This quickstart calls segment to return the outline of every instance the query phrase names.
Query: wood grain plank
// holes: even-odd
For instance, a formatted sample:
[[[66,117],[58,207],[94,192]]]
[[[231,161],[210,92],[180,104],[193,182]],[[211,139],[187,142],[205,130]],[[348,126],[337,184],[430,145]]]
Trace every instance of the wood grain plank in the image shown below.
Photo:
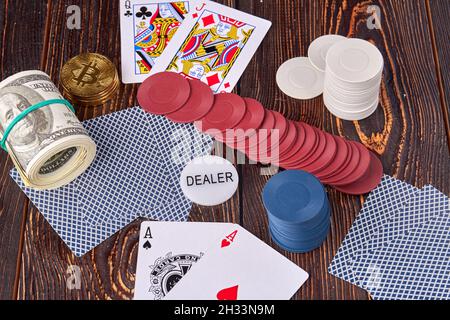
[[[382,155],[385,171],[420,186],[426,183],[433,183],[448,194],[450,187],[445,179],[449,174],[449,160],[442,115],[439,108],[439,94],[436,89],[435,66],[423,58],[432,52],[426,22],[424,2],[392,1],[300,1],[276,0],[268,2],[247,1],[225,1],[229,5],[236,5],[243,10],[272,20],[274,25],[268,37],[245,73],[238,90],[243,95],[257,98],[269,108],[279,110],[292,119],[301,119],[309,123],[353,139],[359,139]],[[1,205],[16,215],[28,213],[18,295],[20,299],[130,299],[133,293],[139,225],[140,220],[133,223],[81,259],[76,259],[34,207],[11,208],[18,194],[22,204],[26,198],[17,190],[13,193],[3,193],[2,182]],[[284,60],[299,55],[305,55],[308,44],[316,37],[325,33],[337,33],[370,39],[381,49],[387,60],[383,92],[382,108],[372,118],[358,123],[342,122],[329,115],[320,98],[301,102],[286,97],[275,86],[275,71]],[[63,63],[80,52],[93,51],[105,54],[120,65],[120,40],[118,20],[118,1],[94,0],[65,0],[61,1],[49,1],[49,20],[48,39],[43,66],[56,82]],[[360,208],[363,198],[346,196],[328,189],[333,210],[333,225],[329,239],[321,249],[306,255],[285,254],[311,273],[311,278],[295,297],[301,299],[366,299],[365,293],[329,275],[326,268]],[[259,166],[239,166],[241,178],[240,190],[234,198],[222,206],[211,208],[194,207],[191,216],[192,221],[215,221],[242,222],[244,226],[263,240],[271,242],[267,235],[267,223],[259,195],[268,177],[259,176]],[[103,107],[78,109],[78,114],[82,120],[134,105],[137,85],[121,86],[115,99]],[[365,29],[365,6],[378,3],[383,13],[383,27],[381,31]],[[82,29],[78,31],[66,29],[66,6],[77,4],[82,8]],[[66,269],[72,264],[81,267],[81,290],[68,290]],[[0,261],[0,280],[9,272],[3,272]],[[7,60],[2,57],[2,74]],[[45,13],[42,7],[37,12]],[[0,211],[1,220],[5,211]]]
[[[446,123],[447,136],[449,149],[450,149],[450,43],[448,40],[449,24],[448,20],[450,16],[450,1],[427,0],[427,8],[434,50],[434,56],[437,70],[436,74],[438,78],[439,88],[443,112]]]
[[[19,299],[131,299],[134,285],[134,272],[137,249],[139,221],[134,222],[106,241],[100,246],[82,258],[75,257],[66,246],[39,212],[31,205],[25,232],[25,239],[18,295]],[[97,52],[109,57],[118,67],[120,63],[120,31],[118,18],[119,1],[79,1],[49,1],[49,22],[47,51],[43,63],[44,70],[50,74],[54,82],[58,85],[59,73],[64,63],[72,57],[83,52]],[[137,85],[122,86],[114,99],[103,106],[92,108],[77,107],[77,115],[83,120],[129,107],[134,105]],[[82,24],[80,30],[70,30],[66,27],[67,15],[66,10],[69,5],[78,5],[81,9]],[[80,270],[81,289],[70,290],[66,284],[69,275],[66,271],[72,266],[78,266]]]
[[[19,299],[131,299],[133,295],[138,245],[139,226],[142,220],[135,221],[82,258],[75,257],[36,209],[31,206],[25,232],[25,240],[19,286]],[[43,67],[57,84],[62,65],[71,57],[85,51],[96,52],[106,55],[118,66],[120,65],[120,39],[118,14],[119,10],[118,1],[76,0],[67,0],[63,1],[49,1],[50,25],[48,36],[49,42]],[[139,85],[122,85],[116,97],[104,106],[93,108],[77,108],[77,115],[83,120],[136,105],[136,91]],[[219,207],[209,208],[194,207],[191,216],[192,221],[239,221],[239,195],[236,195],[233,199]],[[70,30],[66,28],[66,8],[70,5],[79,5],[82,9],[82,30]],[[79,266],[81,273],[81,290],[69,290],[66,284],[69,275],[67,271],[70,266]],[[224,1],[229,5],[233,5],[233,1]]]
[[[271,5],[257,1],[246,1],[240,3],[239,8],[272,21],[273,25],[256,56],[244,75],[241,82],[241,95],[255,98],[262,102],[267,108],[281,112],[289,119],[301,120],[318,127],[324,127],[324,109],[321,97],[305,101],[299,101],[288,97],[278,90],[275,80],[276,71],[284,61],[294,57],[306,55],[309,43],[319,36],[328,32],[325,28],[329,18],[334,17],[335,3],[328,6],[324,2],[310,1],[271,1]],[[332,248],[338,246],[340,242],[335,238],[336,228],[341,229],[345,224],[348,228],[352,220],[346,219],[344,224],[337,226],[334,220],[331,234],[325,245],[311,253],[302,255],[289,253],[279,249],[270,239],[268,231],[267,219],[260,195],[263,188],[269,177],[260,175],[261,166],[248,165],[244,167],[243,223],[246,228],[284,254],[290,259],[306,270],[310,275],[308,282],[300,289],[295,298],[300,299],[364,299],[368,296],[361,290],[357,290],[345,283],[339,282],[327,273],[327,267],[331,258]],[[353,202],[338,194],[331,193],[330,196],[333,212],[344,212],[350,216],[354,216],[355,212]]]
[[[436,88],[435,67],[432,60],[432,47],[427,24],[425,1],[336,1],[330,0],[322,2],[272,0],[270,5],[256,1],[239,2],[239,8],[274,21],[271,32],[241,80],[241,95],[257,98],[268,108],[278,110],[291,119],[300,120],[321,127],[329,132],[363,142],[366,146],[381,155],[385,172],[419,186],[430,182],[448,194],[450,186],[446,182],[450,169],[443,115],[439,105],[439,93]],[[284,96],[276,86],[275,75],[277,68],[283,61],[296,56],[305,55],[309,44],[315,37],[329,33],[337,33],[345,36],[362,38],[373,42],[381,51],[386,60],[381,105],[374,116],[359,122],[341,121],[330,115],[320,98],[307,101],[297,101]],[[319,249],[307,254],[297,255],[286,253],[288,257],[311,274],[307,284],[297,294],[297,299],[366,299],[367,295],[363,291],[329,275],[326,269],[362,205],[363,197],[351,197],[327,188],[332,208],[332,228],[326,243]],[[268,178],[259,175],[259,166],[244,166],[243,215],[244,226],[270,244],[266,216],[259,195]],[[382,13],[382,30],[367,29],[367,5],[378,5]]]
[[[0,45],[0,78],[4,79],[9,76],[20,71],[39,68],[41,49],[44,37],[44,32],[46,5],[41,1],[30,2],[10,1],[1,1],[0,6],[0,27],[1,32]],[[24,224],[28,205],[27,199],[9,176],[9,172],[13,165],[5,151],[0,150],[0,255],[3,259],[0,259],[0,300],[7,299],[14,299],[18,274],[18,266],[21,253]],[[29,32],[29,25],[34,25],[35,32]]]

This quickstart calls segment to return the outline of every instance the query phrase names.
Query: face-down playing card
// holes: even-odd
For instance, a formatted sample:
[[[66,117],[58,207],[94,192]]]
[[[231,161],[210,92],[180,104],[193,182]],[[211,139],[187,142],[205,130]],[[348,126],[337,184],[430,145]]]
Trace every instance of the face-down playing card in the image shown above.
[[[122,63],[122,81],[125,83],[138,83],[143,82],[170,41],[175,34],[190,9],[189,1],[151,0],[120,0],[120,7],[121,41]]]
[[[204,223],[182,222],[143,222],[141,226],[137,264],[134,298],[136,300],[161,300],[175,286],[204,255],[208,247],[217,237],[217,235],[230,228],[230,224],[226,223]]]
[[[450,299],[450,201],[447,197],[428,185],[414,198],[399,211],[398,217],[412,217],[407,219],[409,227],[400,227],[401,232],[392,237],[385,237],[385,241],[382,245],[377,238],[368,244],[369,248],[356,258],[352,265],[352,269],[358,285],[368,290],[374,299],[403,299],[408,300],[427,299]],[[387,235],[392,231],[391,227],[397,224],[396,229],[399,223],[394,221],[386,231]]]
[[[123,213],[116,218],[108,218],[103,224],[89,225],[86,221],[83,213],[79,207],[80,201],[80,195],[76,187],[77,180],[57,190],[37,191],[25,187],[16,170],[12,169],[10,174],[15,181],[27,195],[62,239],[77,256],[81,256],[88,252],[135,219],[140,216],[148,217],[152,219],[167,221],[185,221],[189,214],[192,203],[182,195],[181,190],[175,189],[173,198],[167,204],[155,209],[147,208],[142,212],[134,212],[129,210],[128,214]],[[203,136],[194,131],[190,131],[193,139],[184,139],[184,148],[198,152],[210,153],[211,149],[211,139]],[[145,119],[161,133],[166,123],[161,122],[161,118],[146,114]],[[174,166],[167,169],[172,173],[168,174],[174,182],[176,172],[172,170],[183,170]],[[132,108],[120,112],[143,112]],[[192,156],[192,154],[185,152],[184,156]],[[171,189],[166,184],[165,189]],[[170,140],[170,136],[164,138]]]
[[[416,192],[412,198],[407,203],[392,214],[384,225],[379,228],[377,232],[367,239],[366,243],[355,254],[355,258],[353,262],[361,256],[378,249],[409,232],[413,232],[419,227],[437,218],[441,213],[440,209],[442,208],[447,200],[446,196],[431,185],[427,185],[422,189]],[[355,284],[359,284],[357,280]]]
[[[165,205],[171,198],[171,189],[165,187],[169,184],[170,177],[162,160],[168,157],[162,154],[169,151],[157,145],[158,141],[153,139],[152,129],[145,113],[139,108],[131,108],[83,122],[83,124],[97,145],[97,155],[92,165],[76,181],[75,185],[80,202],[79,208],[83,213],[86,222],[92,226],[104,223],[108,220],[141,213],[148,209],[154,209]]]
[[[364,204],[363,208],[356,219],[328,269],[330,273],[342,279],[353,283],[356,281],[350,268],[353,261],[357,255],[358,251],[364,248],[365,243],[385,225],[393,215],[411,199],[418,190],[418,189],[409,184],[389,176],[385,175],[382,180],[381,184],[369,195]]]
[[[209,85],[214,92],[231,92],[271,26],[271,22],[245,13],[235,9],[209,1],[192,0],[190,4],[190,11],[153,69],[151,74],[167,71],[177,72],[191,79],[198,79]]]
[[[191,124],[178,124],[173,122],[162,116],[158,116],[146,114],[147,119],[152,131],[152,137],[157,142],[165,171],[169,179],[168,183],[164,187],[165,190],[170,190],[169,204],[189,201],[184,195],[179,182],[180,175],[186,164],[194,158],[210,154],[212,152],[213,144],[211,137],[200,132]],[[160,209],[150,209],[141,213],[140,216],[155,219],[155,213]],[[185,221],[187,216],[182,219],[157,219],[167,221]]]
[[[204,257],[192,267],[188,274],[178,283],[165,298],[169,300],[280,300],[290,299],[307,279],[309,275],[296,265],[241,227],[237,225],[230,225],[211,244]]]
[[[72,184],[53,190],[45,190],[39,191],[25,187],[17,171],[14,168],[11,172],[11,176],[48,222],[75,255],[80,257],[90,251],[140,216],[138,215],[131,215],[110,220],[101,225],[91,226],[84,221],[83,216],[78,208],[78,201],[76,191]],[[153,211],[149,210],[145,213],[148,216],[158,217],[162,220],[173,221],[186,220],[193,204],[186,198],[181,198],[177,201],[175,201]]]

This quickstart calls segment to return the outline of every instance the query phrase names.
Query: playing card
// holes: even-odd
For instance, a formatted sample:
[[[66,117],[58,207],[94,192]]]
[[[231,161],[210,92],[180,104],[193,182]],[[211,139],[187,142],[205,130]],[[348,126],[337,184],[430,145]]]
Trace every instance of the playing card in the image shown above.
[[[122,217],[111,220],[101,225],[95,226],[90,226],[84,221],[83,216],[78,207],[78,197],[75,189],[73,183],[57,189],[51,190],[36,190],[26,187],[20,177],[16,169],[12,169],[10,174],[13,179],[34,204],[44,217],[75,255],[80,257],[101,243],[127,225],[137,218],[135,217]]]
[[[181,124],[175,123],[162,116],[158,116],[146,114],[148,122],[151,128],[151,134],[154,140],[158,142],[159,147],[169,152],[160,152],[162,165],[167,173],[167,175],[170,179],[164,188],[172,191],[171,202],[179,203],[187,201],[191,203],[185,196],[181,188],[179,181],[181,173],[187,163],[194,158],[210,154],[212,150],[213,144],[211,137],[198,131],[192,124]],[[155,218],[155,212],[159,212],[159,209],[152,209],[147,212],[140,213],[142,217]],[[186,221],[187,215],[182,219],[178,219],[169,212],[170,221]]]
[[[307,279],[309,275],[303,270],[253,235],[238,225],[231,225],[223,233],[212,242],[212,246],[207,251],[205,255],[171,291],[165,298],[169,300],[281,300],[290,299]]]
[[[230,224],[226,223],[160,222],[143,222],[141,226],[137,264],[134,299],[137,300],[159,300],[165,297],[168,293],[203,256],[211,242],[215,240],[219,234],[225,230],[230,228]]]
[[[199,79],[209,85],[214,92],[231,92],[242,74],[271,26],[271,22],[242,12],[232,8],[209,1],[192,0],[190,11],[155,66],[151,71],[151,75],[165,70],[179,73],[190,79]]]
[[[38,191],[25,187],[16,169],[11,170],[11,176],[21,188],[67,245],[77,256],[81,256],[88,252],[115,233],[140,216],[163,221],[186,221],[193,203],[183,195],[178,180],[181,173],[183,161],[198,154],[203,155],[211,152],[212,143],[211,138],[203,135],[194,129],[192,125],[169,125],[164,118],[143,113],[140,108],[131,108],[120,112],[121,116],[126,115],[131,121],[137,117],[144,123],[153,127],[149,137],[154,137],[160,141],[162,148],[166,142],[173,144],[166,150],[170,151],[165,156],[165,165],[157,164],[153,158],[146,160],[146,165],[151,165],[149,171],[154,167],[159,170],[162,166],[166,170],[166,175],[170,178],[167,184],[160,185],[161,190],[172,191],[172,196],[166,205],[156,208],[151,208],[145,205],[142,212],[130,210],[137,204],[130,201],[123,211],[117,211],[118,207],[114,207],[103,223],[92,225],[88,224],[84,213],[80,207],[84,198],[77,187],[78,179],[67,185],[56,190]],[[99,200],[107,204],[116,199],[108,199],[106,194],[97,194]],[[151,202],[153,194],[149,193],[144,196]],[[127,194],[129,190],[123,189],[123,195]],[[134,123],[130,123],[130,127],[134,127]],[[137,190],[138,194],[143,190]],[[139,115],[144,115],[143,119]]]
[[[374,299],[450,299],[450,202],[447,196],[443,195],[433,188],[427,187],[416,197],[400,209],[399,216],[405,217],[412,216],[420,216],[429,218],[413,218],[412,228],[403,231],[401,235],[393,239],[389,239],[382,245],[374,245],[372,250],[365,251],[354,260],[352,267],[355,278],[360,286],[367,289]]]
[[[183,197],[160,208],[152,210],[149,209],[140,215],[130,215],[110,220],[100,225],[90,226],[84,221],[83,216],[78,207],[78,198],[73,183],[54,190],[45,190],[39,191],[25,187],[16,169],[12,169],[10,174],[13,179],[19,186],[57,233],[76,256],[82,256],[97,246],[140,216],[152,217],[167,221],[175,221],[186,220],[192,207],[192,202]]]
[[[121,0],[120,5],[121,47],[122,82],[127,83],[139,83],[143,82],[174,35],[189,11],[189,1],[147,0]]]
[[[153,138],[152,129],[145,112],[139,108],[133,108],[124,110],[83,122],[86,129],[97,145],[97,155],[92,165],[76,181],[75,185],[80,201],[79,209],[83,212],[84,219],[89,224],[94,226],[119,217],[138,214],[147,209],[154,209],[165,205],[172,197],[172,188],[168,188],[170,177],[162,160],[169,157],[163,154],[171,151],[163,148]]]
[[[329,272],[338,277],[351,283],[355,282],[350,266],[357,253],[371,236],[377,233],[379,229],[387,223],[389,218],[408,202],[418,190],[418,189],[406,183],[389,176],[385,175],[380,184],[368,197],[365,202],[363,208],[356,219],[329,267]]]
[[[355,258],[370,251],[374,251],[408,232],[412,232],[420,226],[426,224],[437,217],[440,213],[439,209],[443,206],[443,202],[447,201],[446,196],[429,184],[417,192],[415,194],[406,205],[400,208],[390,216],[385,224],[379,228],[377,232],[371,236],[363,246],[355,254]]]

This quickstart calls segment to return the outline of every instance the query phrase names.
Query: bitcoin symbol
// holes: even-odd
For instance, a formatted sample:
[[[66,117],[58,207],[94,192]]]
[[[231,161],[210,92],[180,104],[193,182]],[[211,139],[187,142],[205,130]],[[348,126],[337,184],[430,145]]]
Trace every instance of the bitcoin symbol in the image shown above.
[[[78,86],[84,87],[86,84],[91,85],[97,82],[98,80],[98,76],[100,75],[100,71],[97,67],[97,65],[95,62],[91,62],[88,64],[83,64],[83,68],[81,71],[73,80],[76,81]]]

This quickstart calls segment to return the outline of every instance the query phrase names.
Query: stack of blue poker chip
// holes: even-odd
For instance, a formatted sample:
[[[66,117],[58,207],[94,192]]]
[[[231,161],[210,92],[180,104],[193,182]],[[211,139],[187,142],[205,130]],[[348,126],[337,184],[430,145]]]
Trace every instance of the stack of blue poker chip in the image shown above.
[[[266,185],[262,194],[263,202],[268,214],[270,234],[274,242],[282,248],[288,251],[296,253],[303,253],[311,251],[321,246],[327,237],[330,227],[330,220],[331,210],[325,189],[318,179],[312,175],[306,172],[298,170],[288,170],[280,173],[271,178]]]

